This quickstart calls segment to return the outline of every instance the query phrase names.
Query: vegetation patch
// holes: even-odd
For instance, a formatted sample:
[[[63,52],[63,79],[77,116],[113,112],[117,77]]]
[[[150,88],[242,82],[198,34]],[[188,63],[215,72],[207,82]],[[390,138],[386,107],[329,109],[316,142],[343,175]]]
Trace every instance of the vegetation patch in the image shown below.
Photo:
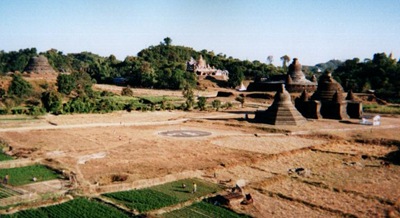
[[[0,152],[0,161],[3,161],[12,160],[14,159],[10,156],[2,152]]]
[[[39,217],[56,217],[60,218],[81,217],[100,217],[98,218],[107,217],[130,217],[129,215],[115,208],[105,204],[96,201],[90,200],[83,198],[78,198],[62,204],[46,207],[22,211],[12,214],[3,214],[2,217],[8,217],[12,218],[17,217],[23,217],[32,218]]]
[[[23,185],[31,183],[34,183],[33,178],[36,178],[37,183],[38,182],[45,181],[59,178],[58,174],[52,170],[42,165],[30,165],[32,166],[20,167],[18,168],[0,169],[0,176],[3,180],[7,174],[9,178],[8,180],[8,184],[16,186]]]
[[[190,217],[194,218],[213,217],[228,217],[232,218],[241,217],[249,217],[251,216],[240,214],[238,214],[232,211],[222,207],[214,205],[213,204],[202,201],[191,205],[191,206],[186,207],[179,210],[178,210],[163,214],[163,217],[169,218],[178,217]]]
[[[104,194],[105,197],[111,198],[124,205],[131,209],[137,210],[140,212],[144,212],[169,206],[182,202],[183,202],[213,193],[215,193],[220,190],[221,190],[219,186],[214,184],[203,181],[196,179],[186,179],[177,181],[156,186],[149,188],[144,189],[110,193]],[[192,193],[193,187],[193,183],[196,183],[197,187],[197,191],[194,193]]]
[[[19,195],[19,193],[2,185],[0,185],[0,199],[10,197],[15,195]]]
[[[366,104],[362,106],[364,107],[363,108],[364,112],[372,113],[389,114],[400,114],[400,106],[396,105],[388,105],[370,104]]]

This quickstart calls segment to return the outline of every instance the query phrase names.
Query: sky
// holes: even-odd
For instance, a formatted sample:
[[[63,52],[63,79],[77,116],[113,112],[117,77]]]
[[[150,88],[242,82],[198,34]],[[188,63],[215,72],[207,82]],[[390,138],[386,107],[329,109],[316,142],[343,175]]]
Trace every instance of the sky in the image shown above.
[[[40,53],[53,48],[66,54],[87,51],[104,56],[115,55],[119,60],[124,60],[126,56],[136,56],[139,51],[150,46],[158,45],[165,37],[171,37],[173,45],[187,46],[199,51],[204,49],[243,60],[266,62],[268,56],[273,55],[275,65],[281,65],[280,57],[287,55],[292,58],[298,58],[303,65],[313,65],[334,59],[343,60],[355,58],[372,58],[373,54],[380,52],[391,53],[398,59],[400,55],[400,0],[286,0],[133,0],[0,0],[0,49],[6,52],[35,47]]]

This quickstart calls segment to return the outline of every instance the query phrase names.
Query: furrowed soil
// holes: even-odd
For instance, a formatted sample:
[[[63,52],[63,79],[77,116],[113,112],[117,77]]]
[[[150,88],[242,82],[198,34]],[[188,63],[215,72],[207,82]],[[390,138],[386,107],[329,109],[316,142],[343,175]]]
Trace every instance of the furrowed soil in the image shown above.
[[[364,217],[400,217],[400,167],[397,162],[386,155],[399,153],[400,139],[400,119],[396,117],[382,117],[380,126],[364,126],[357,124],[358,120],[347,122],[340,122],[336,120],[312,120],[301,126],[276,126],[252,123],[243,119],[246,113],[256,109],[247,107],[241,109],[207,112],[158,111],[154,112],[119,112],[104,114],[45,116],[32,120],[17,119],[13,116],[3,116],[1,122],[0,135],[12,148],[11,154],[20,158],[41,159],[46,164],[60,170],[73,171],[77,174],[78,187],[83,194],[96,195],[96,191],[109,185],[130,184],[140,181],[141,187],[153,185],[164,178],[177,178],[184,173],[198,175],[203,179],[216,183],[225,183],[227,190],[233,187],[237,181],[245,181],[244,193],[252,193],[254,203],[249,205],[231,204],[232,209],[258,217],[341,217],[345,216]],[[158,133],[176,130],[187,132],[184,134],[195,134],[190,130],[208,132],[212,135],[200,137],[175,137]],[[288,169],[304,168],[307,174],[288,173]],[[115,175],[126,176],[126,181],[115,181]]]

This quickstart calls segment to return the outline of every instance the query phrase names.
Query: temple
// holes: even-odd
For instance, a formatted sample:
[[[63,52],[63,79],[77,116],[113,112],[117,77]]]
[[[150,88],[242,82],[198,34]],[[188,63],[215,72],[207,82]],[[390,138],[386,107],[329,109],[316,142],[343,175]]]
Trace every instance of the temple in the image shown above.
[[[292,63],[289,65],[287,75],[280,75],[272,77],[270,79],[263,81],[255,81],[249,84],[247,88],[248,91],[275,91],[280,89],[281,84],[285,84],[285,86],[288,92],[301,92],[304,90],[311,92],[315,91],[317,88],[317,84],[315,76],[312,77],[312,81],[307,80],[302,70],[302,66],[299,62],[297,58],[294,58]]]
[[[332,78],[331,72],[327,71],[322,75],[320,77],[318,83],[318,87],[315,93],[309,98],[308,95],[307,90],[303,90],[301,96],[295,99],[295,105],[296,107],[304,117],[317,119],[321,118],[336,119],[340,120],[350,118],[360,118],[362,114],[362,106],[361,102],[355,100],[352,92],[349,92],[347,99],[350,99],[346,101],[343,97],[343,88],[337,81]]]
[[[211,76],[220,79],[227,80],[229,75],[229,73],[227,70],[223,70],[217,69],[214,67],[212,67],[208,64],[206,62],[203,58],[201,54],[199,58],[197,61],[191,57],[190,61],[187,62],[187,71],[197,73],[195,74],[199,77],[198,78],[202,79],[208,76]]]
[[[294,106],[292,103],[290,95],[286,90],[284,84],[281,84],[279,89],[275,95],[273,104],[267,110],[263,111],[255,111],[255,121],[275,125],[298,125],[302,124],[306,122],[306,120]]]

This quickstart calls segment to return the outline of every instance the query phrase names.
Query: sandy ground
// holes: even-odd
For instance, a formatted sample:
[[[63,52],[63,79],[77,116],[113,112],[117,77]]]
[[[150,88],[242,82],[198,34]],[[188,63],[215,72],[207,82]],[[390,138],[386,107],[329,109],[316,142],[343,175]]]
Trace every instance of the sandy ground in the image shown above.
[[[278,127],[283,133],[274,133],[274,126],[243,121],[244,114],[251,108],[236,111],[208,112],[184,112],[180,111],[148,112],[118,112],[109,114],[45,116],[35,120],[19,120],[14,116],[4,117],[0,122],[0,137],[9,143],[13,148],[13,153],[22,157],[34,159],[44,158],[45,163],[58,169],[76,172],[80,187],[83,192],[93,186],[103,186],[119,183],[111,181],[114,175],[127,175],[126,183],[142,180],[150,180],[170,175],[199,170],[204,173],[204,179],[215,182],[231,180],[228,186],[233,186],[236,180],[246,180],[245,192],[253,195],[255,203],[251,205],[232,205],[233,209],[259,217],[338,217],[350,215],[361,217],[373,216],[378,217],[399,215],[400,190],[398,186],[400,179],[400,166],[392,164],[388,167],[382,167],[380,158],[391,152],[397,151],[399,147],[369,143],[357,143],[353,139],[361,137],[396,140],[400,140],[398,133],[400,126],[400,118],[382,117],[382,126],[376,127],[356,125],[357,119],[347,123],[331,120],[311,121],[300,127]],[[189,130],[211,132],[210,136],[185,138],[160,135],[160,131]],[[311,171],[309,176],[288,175],[288,169],[301,167]],[[369,159],[361,159],[362,155],[367,155]],[[217,178],[211,178],[213,173],[217,173]]]

